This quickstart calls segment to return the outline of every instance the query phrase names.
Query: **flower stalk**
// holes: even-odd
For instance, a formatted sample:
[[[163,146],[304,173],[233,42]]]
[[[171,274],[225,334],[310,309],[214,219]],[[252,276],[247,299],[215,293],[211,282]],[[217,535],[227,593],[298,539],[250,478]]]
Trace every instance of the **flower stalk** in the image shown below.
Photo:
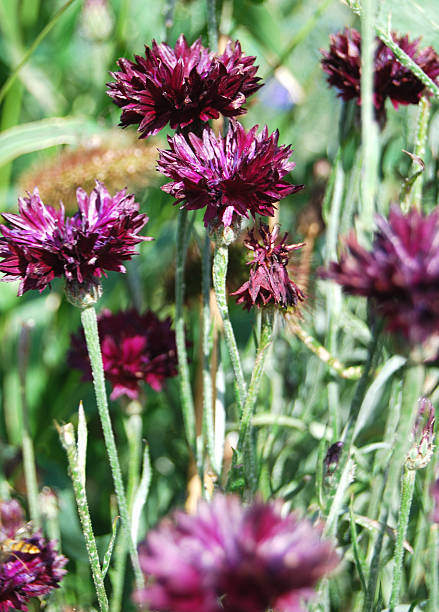
[[[226,278],[228,263],[228,246],[224,240],[215,241],[214,257],[212,273],[214,290],[218,307],[224,326],[224,336],[232,365],[237,385],[239,403],[242,411],[243,409],[247,390],[238,349],[229,314],[226,293]]]
[[[131,537],[130,521],[128,511],[128,507],[117,450],[110,417],[106,392],[104,372],[97,325],[97,320],[94,306],[89,306],[81,310],[81,321],[83,326],[92,369],[96,399],[113,479],[123,530],[127,534],[129,550],[137,585],[140,587],[143,583],[143,578],[140,568],[136,547]]]
[[[184,272],[187,243],[187,211],[181,210],[178,215],[176,257],[175,290],[175,327],[180,387],[183,415],[184,427],[188,444],[194,453],[196,452],[196,442],[195,413],[194,404],[190,380],[190,376],[186,346],[183,305],[184,295]]]
[[[90,564],[92,574],[98,600],[99,606],[102,612],[106,612],[109,610],[107,597],[95,539],[92,526],[85,489],[83,482],[82,473],[78,459],[73,425],[69,423],[61,427],[57,426],[61,442],[67,454],[70,472],[77,506]]]
[[[252,431],[251,419],[252,419],[268,353],[272,343],[273,333],[273,318],[274,313],[272,309],[268,309],[261,314],[263,318],[259,344],[249,387],[245,400],[241,418],[238,446],[238,450],[243,453],[244,463],[244,468],[247,482],[253,492],[257,489],[257,468],[253,450],[251,437]]]

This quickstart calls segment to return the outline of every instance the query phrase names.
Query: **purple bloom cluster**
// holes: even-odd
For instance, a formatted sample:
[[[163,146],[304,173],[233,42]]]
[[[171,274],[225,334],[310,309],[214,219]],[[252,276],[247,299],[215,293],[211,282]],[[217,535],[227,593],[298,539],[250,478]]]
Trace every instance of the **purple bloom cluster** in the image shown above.
[[[21,508],[17,501],[0,501],[0,556],[0,612],[6,612],[12,609],[23,611],[28,611],[27,604],[31,598],[47,595],[51,591],[58,586],[66,572],[64,567],[67,562],[65,557],[57,553],[54,542],[47,542],[39,531],[28,537],[20,536],[19,529],[25,525]],[[23,550],[2,551],[2,547],[7,538],[14,538],[14,542],[22,544]],[[34,552],[23,552],[27,549]]]
[[[190,126],[191,131],[198,131],[203,123],[220,116],[235,117],[245,113],[244,105],[248,97],[260,88],[259,79],[256,75],[257,67],[253,66],[255,58],[243,55],[239,42],[228,44],[223,54],[218,56],[203,47],[199,38],[190,47],[182,34],[173,49],[165,43],[158,44],[153,40],[151,48],[145,45],[145,57],[135,56],[135,62],[122,58],[118,62],[121,71],[112,73],[115,81],[108,84],[108,94],[118,106],[122,108],[121,125],[139,124],[138,130],[143,138],[156,134],[169,123],[172,129],[180,129]]]
[[[404,215],[397,205],[391,207],[388,219],[378,216],[376,220],[377,228],[371,249],[367,250],[359,244],[354,232],[346,239],[346,247],[338,262],[332,262],[327,270],[321,271],[322,277],[332,279],[341,285],[346,293],[363,296],[370,298],[377,313],[384,318],[388,331],[400,333],[413,345],[424,342],[431,336],[439,333],[439,210],[425,215],[414,208]]]
[[[134,308],[114,314],[105,309],[98,317],[98,327],[105,375],[113,387],[111,400],[124,395],[132,399],[138,399],[140,388],[140,383],[144,382],[157,391],[161,390],[166,378],[177,375],[177,366],[175,332],[171,328],[170,317],[162,321],[151,311],[140,315]],[[72,338],[72,348],[69,354],[69,361],[71,365],[83,371],[85,380],[92,380],[92,374],[83,330]]]
[[[274,305],[286,310],[292,308],[305,299],[304,294],[294,282],[288,276],[287,266],[290,252],[302,247],[304,243],[288,245],[286,243],[288,236],[287,232],[278,242],[279,228],[277,225],[271,232],[267,224],[260,223],[259,232],[262,243],[258,240],[253,229],[248,232],[248,236],[244,243],[247,248],[253,252],[253,259],[250,263],[250,279],[231,295],[238,295],[237,303],[242,303],[245,309],[250,310],[255,304],[259,307]]]
[[[305,520],[299,520],[293,515],[281,516],[281,505],[258,501],[249,506],[243,506],[237,497],[216,494],[211,503],[201,502],[195,516],[177,512],[171,520],[165,520],[154,530],[150,531],[145,542],[139,549],[141,566],[146,576],[152,579],[143,590],[136,593],[135,598],[139,605],[160,612],[265,612],[269,607],[281,612],[300,612],[302,601],[312,596],[314,587],[318,580],[337,565],[338,557],[329,542],[321,540],[320,532]]]
[[[278,146],[278,131],[269,135],[267,126],[258,134],[256,125],[248,132],[237,122],[232,122],[225,138],[215,136],[213,130],[205,129],[201,138],[193,134],[189,134],[188,138],[178,134],[168,140],[171,150],[161,151],[158,166],[160,172],[173,180],[162,189],[171,194],[182,207],[191,210],[206,208],[204,220],[206,226],[231,225],[243,217],[259,215],[268,216],[274,214],[274,204],[279,200],[302,189],[303,185],[293,185],[284,180],[285,175],[295,167],[294,162],[289,162],[292,151],[290,146]]]
[[[65,277],[68,284],[86,285],[105,274],[105,270],[125,272],[122,262],[130,259],[136,252],[133,247],[144,240],[152,240],[137,234],[149,220],[147,216],[139,213],[139,206],[132,195],[127,195],[125,190],[111,197],[102,183],[97,182],[96,187],[89,196],[79,187],[77,191],[78,211],[72,218],[65,217],[64,206],[56,209],[43,203],[36,188],[31,196],[19,199],[19,214],[2,214],[12,227],[1,225],[0,229],[3,236],[0,240],[0,271],[4,273],[3,281],[20,281],[18,296],[33,288],[42,292],[55,277]]]
[[[418,104],[425,89],[424,84],[407,68],[400,63],[390,49],[378,38],[374,62],[374,103],[378,118],[382,120],[386,117],[384,107],[386,99],[390,99],[396,109],[399,105]],[[328,75],[328,83],[338,89],[340,97],[346,100],[356,99],[361,104],[361,35],[357,30],[345,28],[344,32],[331,35],[330,39],[331,43],[329,51],[322,50],[322,68]],[[394,32],[391,37],[405,53],[411,57],[432,80],[436,80],[439,75],[439,58],[432,47],[419,49],[420,38],[410,42],[408,36],[399,37]]]

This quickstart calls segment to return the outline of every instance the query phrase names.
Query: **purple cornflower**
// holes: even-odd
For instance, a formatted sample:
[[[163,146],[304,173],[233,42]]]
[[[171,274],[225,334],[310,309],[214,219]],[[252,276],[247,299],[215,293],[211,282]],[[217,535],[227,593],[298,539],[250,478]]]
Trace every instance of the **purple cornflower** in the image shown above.
[[[388,97],[396,109],[399,105],[418,104],[425,89],[424,84],[407,68],[400,63],[390,49],[380,40],[376,38],[377,44],[374,61],[374,100],[377,116],[382,122],[385,118],[385,102]],[[345,100],[355,99],[361,105],[361,35],[357,30],[345,28],[344,32],[329,36],[331,42],[329,52],[322,50],[322,68],[328,75],[328,83],[338,89],[338,95]],[[410,56],[434,82],[439,74],[439,58],[432,47],[419,49],[420,39],[410,41],[407,35],[402,37],[392,32],[392,38],[405,53]]]
[[[238,290],[231,294],[238,296],[237,303],[242,303],[245,309],[249,310],[254,306],[263,307],[274,305],[286,310],[292,308],[305,299],[305,296],[298,286],[289,278],[287,268],[290,252],[302,247],[304,243],[288,245],[286,243],[288,236],[287,232],[278,242],[279,228],[277,224],[271,232],[268,225],[260,222],[259,231],[261,242],[255,235],[255,229],[248,231],[248,236],[244,243],[247,248],[253,252],[253,259],[250,263],[250,278]]]
[[[346,293],[370,298],[377,314],[383,316],[388,331],[401,333],[412,345],[424,342],[432,336],[439,333],[439,213],[437,209],[426,215],[413,208],[406,215],[395,204],[391,209],[388,219],[380,216],[376,218],[377,228],[371,249],[367,250],[359,244],[354,232],[348,236],[345,247],[338,262],[332,262],[327,270],[321,271],[321,276],[335,281],[341,285]]]
[[[20,281],[18,296],[32,289],[43,291],[55,277],[65,277],[68,287],[85,287],[96,282],[107,270],[125,272],[122,262],[130,259],[136,253],[134,246],[144,240],[152,239],[137,235],[148,220],[147,216],[139,213],[139,206],[132,195],[127,195],[125,190],[111,197],[102,183],[97,182],[89,197],[80,187],[77,191],[78,211],[72,218],[66,217],[63,205],[58,209],[45,205],[41,200],[37,188],[25,198],[19,198],[19,214],[3,214],[11,226],[0,225],[3,236],[0,240],[0,271],[4,273],[3,281]]]
[[[246,507],[236,497],[217,494],[210,503],[200,502],[196,515],[188,515],[181,512],[176,512],[172,520],[165,520],[148,534],[146,541],[140,547],[140,563],[146,577],[152,579],[145,588],[135,594],[135,600],[141,606],[160,612],[264,612],[270,607],[279,612],[300,612],[302,600],[310,597],[317,581],[337,565],[338,558],[329,542],[321,540],[319,531],[306,520],[299,520],[293,515],[281,516],[281,504],[257,501]]]
[[[259,215],[270,216],[274,214],[274,204],[279,200],[302,189],[303,185],[293,185],[281,179],[295,167],[295,163],[287,161],[292,153],[291,146],[278,146],[278,131],[269,136],[267,126],[258,134],[256,125],[248,133],[238,122],[232,121],[225,138],[217,137],[211,129],[204,130],[201,138],[191,133],[187,139],[180,133],[168,139],[170,150],[160,151],[158,166],[160,172],[173,180],[161,189],[173,196],[182,207],[191,210],[206,208],[204,222],[206,226],[230,226],[243,217]]]
[[[217,56],[204,47],[199,39],[190,46],[182,34],[173,49],[165,43],[158,44],[153,40],[151,48],[145,45],[145,57],[135,56],[135,62],[122,58],[117,62],[122,71],[111,73],[115,81],[108,84],[108,94],[122,110],[120,125],[124,127],[133,124],[138,124],[138,131],[142,138],[156,134],[168,123],[172,129],[187,128],[191,131],[199,132],[203,124],[209,120],[218,118],[220,114],[229,117],[235,117],[245,113],[244,105],[247,98],[261,87],[259,78],[255,76],[258,68],[253,65],[256,58],[243,55],[239,41],[233,45],[229,42],[223,54]]]
[[[113,387],[111,400],[124,395],[132,399],[138,399],[141,383],[145,381],[153,390],[160,391],[166,379],[177,375],[177,363],[175,333],[171,328],[170,317],[162,321],[151,311],[140,315],[134,308],[114,314],[105,309],[98,317],[98,327],[105,375]],[[72,338],[72,348],[69,354],[70,365],[83,371],[85,380],[92,380],[92,374],[83,330]]]
[[[28,537],[20,534],[20,529],[24,528],[23,515],[17,502],[9,501],[0,501],[0,514],[2,522],[0,526],[0,612],[6,612],[12,609],[24,611],[28,610],[27,604],[31,598],[47,595],[51,591],[58,586],[66,572],[63,568],[68,561],[65,557],[57,553],[54,547],[55,542],[47,542],[39,531]],[[21,523],[17,522],[20,515]],[[7,538],[13,539],[13,544]]]

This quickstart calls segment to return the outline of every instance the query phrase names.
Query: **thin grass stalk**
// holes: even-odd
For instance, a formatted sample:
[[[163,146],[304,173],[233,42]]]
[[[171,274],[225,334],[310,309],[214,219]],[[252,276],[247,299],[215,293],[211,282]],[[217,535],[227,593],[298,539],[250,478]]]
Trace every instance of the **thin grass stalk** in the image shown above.
[[[129,512],[131,517],[133,498],[138,485],[141,459],[142,433],[142,421],[140,413],[141,408],[138,402],[134,401],[128,405],[127,410],[131,412],[124,420],[124,426],[128,443],[128,474],[127,495]],[[126,560],[128,549],[128,537],[126,531],[121,531],[115,549],[115,557],[114,570],[112,573],[112,586],[113,590],[110,605],[111,612],[119,612],[122,608],[123,593],[125,580],[126,568]]]
[[[28,324],[23,324],[19,338],[18,357],[18,364],[20,388],[22,419],[22,445],[23,465],[26,487],[26,493],[29,509],[30,517],[36,528],[41,528],[41,516],[36,463],[33,442],[30,432],[29,415],[26,394],[26,385],[27,369],[30,345],[30,328]]]
[[[430,580],[429,601],[428,608],[429,612],[437,612],[439,609],[439,537],[438,524],[434,523],[431,527],[430,532],[430,544],[429,548],[430,556],[430,565],[429,572]]]
[[[431,106],[430,102],[426,96],[422,96],[420,101],[415,145],[413,153],[414,157],[411,170],[412,175],[406,179],[402,190],[401,207],[404,213],[408,212],[412,206],[420,210],[422,202],[422,190],[423,182],[425,150],[428,133],[428,126]]]
[[[67,454],[70,472],[79,516],[89,559],[90,566],[98,600],[99,606],[102,612],[108,612],[108,601],[106,593],[95,539],[92,526],[88,505],[86,493],[82,480],[82,475],[77,456],[74,429],[72,424],[70,423],[58,428],[58,431],[61,442]]]
[[[361,208],[360,215],[365,228],[370,229],[373,225],[373,218],[375,205],[376,179],[376,171],[377,125],[374,119],[373,90],[375,39],[373,30],[375,13],[375,0],[364,0],[362,4],[361,27],[361,120],[362,141],[363,177],[361,184]]]
[[[98,332],[96,313],[94,306],[89,306],[81,310],[81,319],[83,327],[92,370],[96,399],[110,465],[123,529],[127,533],[130,555],[138,588],[143,588],[143,576],[141,571],[136,547],[131,537],[131,529],[127,502],[118,455],[109,412],[105,384],[104,370]]]
[[[399,603],[399,599],[401,584],[401,580],[403,568],[404,548],[404,543],[406,536],[410,513],[414,490],[416,474],[416,470],[404,468],[402,481],[401,502],[397,530],[397,535],[394,553],[394,567],[392,585],[392,589],[390,601],[390,609],[392,612]]]
[[[43,29],[37,37],[24,55],[22,59],[13,71],[0,89],[0,102],[2,101],[11,86],[15,81],[21,68],[25,65],[33,53],[44,39],[49,33],[63,14],[75,0],[68,0],[54,15],[48,24]]]
[[[218,29],[216,13],[216,0],[207,0],[207,22],[208,36],[209,46],[211,50],[216,51],[218,50]]]
[[[251,491],[254,492],[257,486],[257,468],[252,445],[252,428],[251,421],[253,414],[261,383],[267,356],[272,343],[273,333],[273,323],[274,313],[268,311],[263,313],[263,317],[259,344],[253,369],[250,383],[243,408],[240,425],[240,429],[238,443],[238,450],[243,453],[244,463],[244,471],[246,475],[246,479]]]
[[[187,242],[187,210],[180,210],[178,217],[176,248],[175,301],[176,299],[175,312],[175,327],[177,351],[180,389],[183,415],[183,419],[187,442],[189,446],[196,456],[196,436],[195,411],[190,379],[190,374],[186,346],[183,305],[184,299],[184,271]]]
[[[211,336],[210,296],[211,290],[211,242],[207,231],[203,245],[202,254],[202,299],[203,303],[202,330],[203,375],[203,430],[207,445],[207,449],[210,463],[214,472],[219,476],[220,468],[217,464],[215,453],[215,438],[213,408],[213,398],[212,377],[210,360],[212,343]]]
[[[213,265],[212,273],[213,277],[213,284],[218,308],[223,322],[225,342],[228,350],[234,373],[237,386],[238,400],[242,411],[244,407],[244,403],[247,391],[239,353],[236,341],[229,315],[226,292],[226,278],[228,263],[228,246],[222,241],[216,241],[215,245]]]

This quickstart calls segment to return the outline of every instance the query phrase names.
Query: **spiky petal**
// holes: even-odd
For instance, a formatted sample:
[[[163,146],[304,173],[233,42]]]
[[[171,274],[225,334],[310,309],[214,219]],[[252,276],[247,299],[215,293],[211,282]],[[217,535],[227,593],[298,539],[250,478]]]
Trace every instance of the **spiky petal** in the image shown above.
[[[98,317],[98,325],[105,375],[113,387],[111,400],[124,395],[132,399],[138,399],[141,383],[144,382],[157,391],[161,390],[166,379],[177,375],[177,367],[175,333],[171,328],[170,317],[162,321],[151,310],[140,315],[134,308],[114,314],[105,309]],[[72,347],[69,354],[69,361],[71,365],[83,371],[85,380],[93,380],[83,330],[72,337]]]
[[[285,197],[302,189],[303,185],[292,185],[282,178],[296,166],[293,162],[288,161],[292,153],[291,146],[278,146],[278,131],[269,135],[266,127],[258,134],[256,125],[248,132],[237,122],[231,122],[226,137],[217,137],[211,129],[204,130],[201,138],[190,133],[188,139],[178,134],[168,139],[170,150],[161,151],[157,169],[171,180],[162,189],[173,196],[182,207],[191,210],[206,208],[204,220],[206,226],[230,226],[242,218],[255,215],[270,216],[274,214],[275,203]]]
[[[121,71],[112,73],[115,82],[108,83],[108,94],[122,110],[120,125],[124,127],[133,124],[137,125],[141,138],[156,134],[169,123],[172,129],[180,129],[189,127],[190,131],[199,131],[201,126],[210,119],[218,118],[220,114],[229,117],[235,117],[245,113],[243,106],[249,96],[260,88],[259,78],[255,76],[258,68],[253,65],[256,58],[243,55],[239,41],[233,45],[229,42],[223,54],[218,56],[203,47],[199,38],[190,46],[182,34],[173,49],[165,43],[158,44],[153,40],[151,48],[145,45],[145,57],[135,56],[135,62],[122,58],[118,62]]]
[[[140,562],[146,577],[151,580],[145,589],[136,593],[135,598],[140,605],[159,612],[263,612],[272,607],[278,612],[300,612],[302,600],[311,596],[316,582],[337,565],[338,559],[330,543],[321,540],[319,531],[306,520],[299,520],[293,515],[281,516],[281,504],[257,501],[246,507],[236,497],[217,494],[210,503],[201,502],[195,515],[187,515],[177,511],[172,521],[166,520],[148,534],[146,541],[140,548]]]
[[[18,296],[32,289],[43,291],[55,277],[64,277],[68,284],[86,285],[109,271],[126,272],[122,262],[130,259],[136,254],[135,245],[150,238],[137,235],[148,221],[148,216],[139,213],[139,206],[135,199],[124,190],[111,197],[102,183],[97,182],[89,197],[80,187],[77,191],[78,211],[73,217],[65,217],[64,206],[57,209],[42,203],[37,188],[25,198],[19,198],[19,214],[3,214],[10,227],[1,224],[0,229],[3,236],[0,240],[0,271],[4,273],[3,281],[20,281]]]
[[[345,292],[354,295],[364,296],[370,299],[377,313],[383,317],[390,332],[400,333],[413,345],[420,343],[439,333],[439,212],[436,208],[431,214],[424,214],[413,208],[406,215],[394,204],[387,219],[379,215],[376,220],[377,228],[371,249],[367,249],[360,245],[354,232],[349,235],[339,261],[330,263],[329,268],[320,272],[322,277],[332,279],[342,286]]]
[[[304,243],[287,245],[287,233],[278,241],[279,225],[270,231],[269,226],[260,222],[259,230],[260,240],[256,235],[254,229],[250,230],[244,243],[247,248],[253,252],[253,259],[250,263],[250,278],[236,291],[232,295],[239,296],[236,303],[242,303],[245,309],[249,310],[255,305],[259,307],[276,306],[284,310],[294,308],[297,304],[305,299],[305,295],[300,289],[289,277],[287,268],[290,252],[302,247]]]

